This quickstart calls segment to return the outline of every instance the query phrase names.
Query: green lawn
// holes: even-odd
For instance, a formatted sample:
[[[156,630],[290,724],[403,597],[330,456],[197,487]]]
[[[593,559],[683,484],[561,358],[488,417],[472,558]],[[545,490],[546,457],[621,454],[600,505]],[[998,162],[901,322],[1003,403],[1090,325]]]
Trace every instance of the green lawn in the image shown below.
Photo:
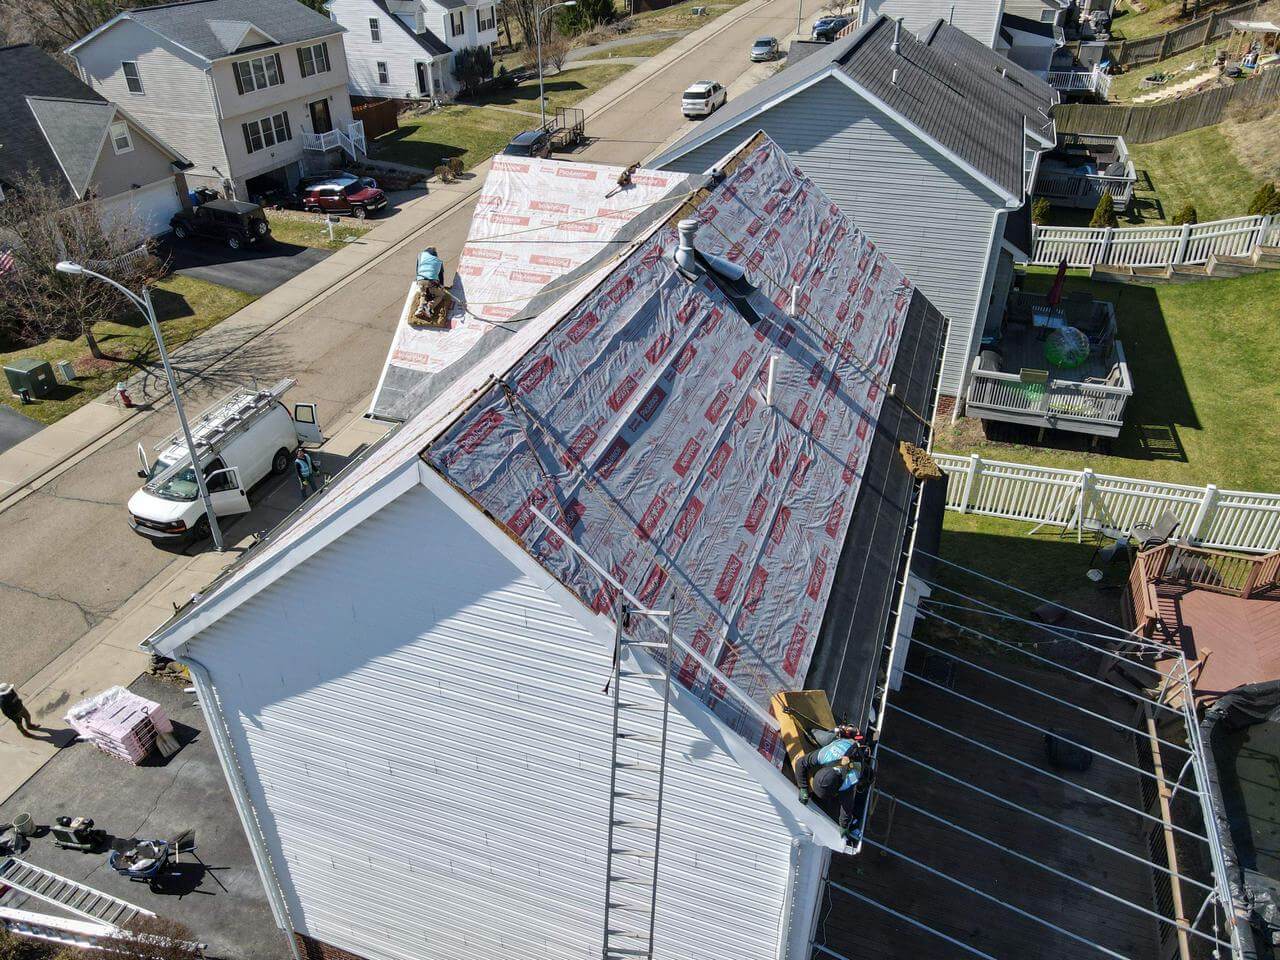
[[[1193,484],[1214,483],[1223,488],[1264,491],[1280,490],[1280,379],[1275,375],[1280,339],[1277,335],[1276,304],[1280,302],[1280,271],[1238,278],[1159,286],[1099,283],[1074,273],[1068,277],[1067,290],[1084,290],[1115,304],[1119,328],[1135,386],[1121,436],[1111,443],[1109,454],[1090,451],[1088,439],[1065,433],[1047,434],[1046,445],[988,441],[978,420],[963,419],[953,426],[947,417],[940,423],[935,444],[938,450],[1073,469],[1092,467],[1096,472]],[[1041,269],[1027,275],[1026,289],[1044,293],[1052,282],[1053,271]],[[1034,440],[1034,430],[1018,436]]]
[[[46,424],[55,422],[137,372],[142,366],[160,362],[147,322],[135,311],[130,311],[117,322],[97,324],[94,331],[102,352],[110,359],[98,359],[91,356],[84,338],[68,341],[55,339],[39,345],[0,354],[0,365],[21,357],[34,357],[51,361],[70,360],[75,364],[78,378],[73,385],[63,386],[51,397],[24,406],[6,389],[0,399],[34,419]],[[255,296],[189,277],[172,275],[152,286],[152,296],[168,348],[171,352],[253,301]]]
[[[334,238],[331,242],[323,216],[294,211],[268,211],[267,215],[271,226],[273,239],[280,243],[325,249],[338,249],[368,232],[371,227],[362,225],[360,221],[353,218],[343,218],[342,222],[334,226]]]
[[[683,2],[658,10],[639,13],[632,18],[635,32],[653,32],[658,30],[680,28],[697,28],[741,4],[744,0],[719,0],[709,3],[704,0],[683,0]],[[706,13],[702,16],[694,16],[691,11],[695,7],[705,7]]]
[[[583,56],[580,60],[606,60],[612,57],[651,57],[665,50],[683,37],[673,36],[619,46],[605,50],[593,51]]]
[[[574,105],[632,68],[628,64],[591,64],[583,66],[568,64],[562,72],[544,75],[543,86],[547,102],[547,110],[551,111],[557,107]],[[508,90],[492,91],[480,97],[467,101],[469,105],[497,105],[529,110],[532,114],[538,112],[539,85],[536,78]]]
[[[1141,204],[1147,222],[1166,222],[1185,201],[1195,204],[1200,221],[1243,216],[1251,199],[1262,182],[1262,176],[1242,162],[1223,125],[1215,125],[1151,143],[1130,145],[1130,155],[1139,174],[1138,195],[1141,200],[1153,196],[1159,204]]]
[[[1137,97],[1157,92],[1160,88],[1142,89],[1143,78],[1159,73],[1176,74],[1176,78],[1166,82],[1166,87],[1189,79],[1209,66],[1220,43],[1216,42],[1157,62],[1131,68],[1125,73],[1112,77],[1108,97],[1108,101],[1129,101]],[[1199,64],[1200,70],[1186,69],[1194,64]]]

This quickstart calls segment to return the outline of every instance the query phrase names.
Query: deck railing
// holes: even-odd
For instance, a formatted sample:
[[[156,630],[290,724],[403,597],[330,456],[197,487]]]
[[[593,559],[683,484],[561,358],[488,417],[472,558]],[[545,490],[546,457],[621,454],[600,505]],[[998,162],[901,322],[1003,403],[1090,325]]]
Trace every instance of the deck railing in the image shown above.
[[[1087,422],[1123,425],[1126,403],[1134,392],[1121,344],[1116,344],[1122,382],[1116,386],[1052,378],[1046,384],[1024,383],[1019,374],[981,369],[976,357],[966,400],[966,407],[981,408],[974,413],[999,412],[1039,415],[1047,421],[1063,421],[1059,425],[1066,427],[1068,422]]]
[[[1158,587],[1164,585],[1211,591],[1243,599],[1249,599],[1274,590],[1280,570],[1280,550],[1264,556],[1247,556],[1177,543],[1168,543],[1138,553],[1130,573],[1123,611],[1130,628],[1139,627],[1143,636],[1152,637],[1159,614]]]
[[[1049,70],[1047,80],[1053,88],[1061,93],[1085,92],[1095,94],[1104,99],[1108,96],[1112,78],[1096,65],[1090,70]]]
[[[1083,147],[1093,155],[1114,154],[1114,158],[1123,163],[1125,169],[1123,175],[1085,174],[1055,169],[1042,163],[1034,185],[1034,193],[1059,205],[1092,208],[1103,194],[1111,196],[1114,210],[1124,211],[1131,203],[1136,182],[1136,170],[1129,156],[1123,137],[1084,134],[1064,133],[1058,137],[1058,148]],[[1099,158],[1098,167],[1102,169],[1110,165]]]
[[[348,125],[346,132],[336,128],[321,134],[317,134],[303,131],[302,136],[303,148],[308,151],[323,152],[342,148],[354,161],[367,154],[367,146],[362,121],[354,121]]]
[[[1092,228],[1045,226],[1033,226],[1033,264],[1057,266],[1063,259],[1072,267],[1107,266],[1152,267],[1204,264],[1213,256],[1250,256],[1260,247],[1280,247],[1280,217],[1254,215],[1187,225],[1115,228]]]

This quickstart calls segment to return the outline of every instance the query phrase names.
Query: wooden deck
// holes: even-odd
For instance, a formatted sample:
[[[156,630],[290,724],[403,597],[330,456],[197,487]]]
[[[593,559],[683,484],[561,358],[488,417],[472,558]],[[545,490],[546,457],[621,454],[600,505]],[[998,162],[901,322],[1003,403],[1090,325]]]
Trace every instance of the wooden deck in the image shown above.
[[[868,842],[858,857],[832,857],[828,903],[815,941],[852,960],[899,960],[910,957],[971,959],[972,954],[840,891],[836,885],[850,888],[1000,960],[1061,960],[1065,957],[1105,956],[1096,949],[997,904],[874,846],[881,843],[1045,920],[1135,960],[1157,960],[1172,944],[1155,919],[908,809],[907,802],[1147,909],[1156,909],[1154,875],[1148,867],[947,780],[911,762],[882,752],[877,784],[881,793],[869,822]],[[1146,860],[1164,855],[1159,825],[977,747],[976,740],[1037,768],[1047,768],[1043,735],[909,676],[893,701],[907,711],[972,738],[955,737],[891,707],[886,720],[883,744]],[[1093,748],[1135,765],[1147,740],[958,663],[951,672],[946,658],[914,648],[908,661],[908,673],[950,679],[950,689],[1035,723],[1067,732]],[[1048,668],[1042,671],[965,652],[961,655],[991,666],[1003,674],[1125,722],[1132,720],[1134,702]],[[1135,807],[1143,804],[1140,774],[1097,757],[1085,774],[1054,772],[1092,790]]]

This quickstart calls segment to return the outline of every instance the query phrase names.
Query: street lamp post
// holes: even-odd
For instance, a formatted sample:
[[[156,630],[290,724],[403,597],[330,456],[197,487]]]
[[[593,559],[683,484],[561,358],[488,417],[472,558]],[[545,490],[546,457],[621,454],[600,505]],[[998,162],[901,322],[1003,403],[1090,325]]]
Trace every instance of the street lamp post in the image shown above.
[[[542,16],[550,11],[559,7],[568,7],[577,5],[577,0],[563,0],[563,2],[552,4],[536,14],[535,19],[535,31],[537,46],[537,55],[539,90],[540,116],[543,130],[546,126],[545,105],[545,99],[543,85],[543,71],[541,49],[541,27]]]
[[[71,261],[61,261],[56,266],[57,271],[68,274],[91,277],[102,281],[117,289],[139,308],[147,320],[156,342],[180,425],[192,462],[192,467],[199,493],[204,504],[212,538],[217,551],[222,552],[225,548],[221,532],[214,511],[180,396],[176,380],[150,296],[149,289],[143,284],[141,295],[135,293],[116,281],[110,278]]]

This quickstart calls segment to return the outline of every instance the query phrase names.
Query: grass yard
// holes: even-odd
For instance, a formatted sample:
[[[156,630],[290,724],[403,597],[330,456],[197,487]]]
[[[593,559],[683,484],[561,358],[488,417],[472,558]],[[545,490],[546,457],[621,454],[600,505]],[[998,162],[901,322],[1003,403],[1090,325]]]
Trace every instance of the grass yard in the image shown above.
[[[292,245],[325,249],[338,249],[368,232],[371,228],[352,218],[343,218],[341,223],[334,226],[334,239],[330,242],[328,230],[323,217],[298,211],[267,211],[274,240]]]
[[[658,10],[642,12],[631,18],[634,25],[633,30],[640,32],[651,32],[664,29],[687,28],[693,29],[701,26],[741,4],[744,0],[717,0],[709,3],[704,0],[683,0],[683,2]],[[694,16],[691,11],[695,7],[705,7],[706,13],[702,16]]]
[[[1167,82],[1166,87],[1188,79],[1209,67],[1221,42],[1216,42],[1157,62],[1134,67],[1122,74],[1112,77],[1107,101],[1132,101],[1135,97],[1157,92],[1161,88],[1142,89],[1142,82],[1144,78],[1157,73],[1176,74],[1176,78]]]
[[[52,397],[24,405],[5,388],[0,400],[35,420],[47,424],[55,422],[137,372],[141,366],[160,363],[154,340],[145,319],[136,311],[130,310],[118,322],[97,324],[93,330],[102,351],[109,359],[92,358],[84,337],[71,341],[51,340],[43,344],[0,354],[0,365],[19,358],[34,357],[51,361],[70,360],[75,364],[78,378],[73,386],[60,386]],[[192,278],[172,275],[152,287],[152,297],[170,353],[255,300],[253,295]]]
[[[1130,154],[1139,173],[1138,195],[1141,200],[1153,193],[1159,204],[1143,210],[1153,215],[1145,218],[1149,222],[1166,222],[1184,202],[1196,205],[1199,220],[1204,221],[1244,215],[1251,199],[1263,181],[1267,162],[1274,163],[1274,156],[1270,150],[1255,159],[1236,149],[1239,141],[1250,141],[1256,136],[1266,136],[1262,128],[1275,126],[1274,116],[1265,120],[1247,124],[1225,123],[1203,128],[1151,143],[1130,145]]]
[[[1239,0],[1201,0],[1199,17],[1194,18],[1189,15],[1194,7],[1194,0],[1188,0],[1188,16],[1185,20],[1178,17],[1182,7],[1182,0],[1144,0],[1143,4],[1147,9],[1145,13],[1136,13],[1128,0],[1117,3],[1111,31],[1119,39],[1136,39],[1160,34],[1184,25],[1236,4]]]
[[[631,69],[629,64],[592,64],[587,65],[567,64],[563,71],[544,77],[543,86],[549,112],[558,107],[573,106]],[[532,113],[538,113],[538,83],[536,78],[509,90],[492,91],[480,97],[467,101],[469,105],[496,105],[528,110]]]
[[[1082,274],[1069,275],[1066,286],[1115,303],[1120,333],[1135,384],[1135,396],[1129,400],[1124,428],[1107,453],[1091,452],[1087,438],[1065,433],[1046,434],[1046,445],[1034,445],[1035,431],[997,434],[1017,438],[1018,443],[986,440],[979,420],[963,419],[954,425],[942,417],[935,443],[938,450],[1072,469],[1089,467],[1100,473],[1194,484],[1216,483],[1220,488],[1280,492],[1280,380],[1275,373],[1280,340],[1276,325],[1276,304],[1280,302],[1280,271],[1238,278],[1154,286],[1095,283]],[[1030,291],[1047,292],[1054,272],[1043,268],[1029,273],[1025,286]]]
[[[592,51],[586,54],[576,62],[606,60],[614,57],[626,57],[637,58],[654,56],[668,48],[682,38],[681,36],[670,36],[611,48],[606,50]]]

